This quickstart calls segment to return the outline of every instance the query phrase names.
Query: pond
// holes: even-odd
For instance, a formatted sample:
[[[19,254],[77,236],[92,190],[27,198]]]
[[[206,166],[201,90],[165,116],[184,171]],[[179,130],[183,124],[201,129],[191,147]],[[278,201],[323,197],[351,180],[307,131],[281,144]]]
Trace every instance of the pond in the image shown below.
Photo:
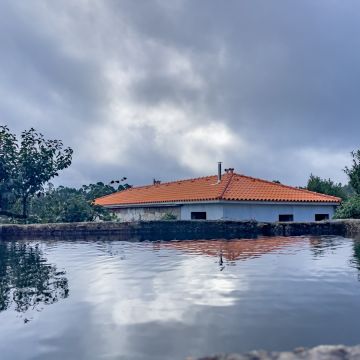
[[[288,350],[301,346],[314,346],[320,344],[340,344],[353,345],[359,343],[360,320],[360,241],[339,237],[273,237],[248,240],[223,240],[151,242],[101,241],[34,241],[0,242],[0,359],[103,359],[150,360],[180,359],[224,352],[242,352],[255,349]]]

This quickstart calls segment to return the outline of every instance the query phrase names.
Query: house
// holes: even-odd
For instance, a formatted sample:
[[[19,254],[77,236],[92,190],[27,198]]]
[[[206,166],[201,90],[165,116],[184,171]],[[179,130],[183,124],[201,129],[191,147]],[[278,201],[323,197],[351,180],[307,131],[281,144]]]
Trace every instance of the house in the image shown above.
[[[341,202],[340,198],[309,191],[235,173],[233,169],[226,169],[224,175],[219,164],[218,175],[197,178],[163,183],[156,181],[151,185],[132,188],[95,199],[95,203],[109,209],[117,215],[120,221],[157,220],[168,218],[183,220],[253,220],[270,222],[281,221],[319,221],[329,219],[333,217],[336,207]]]

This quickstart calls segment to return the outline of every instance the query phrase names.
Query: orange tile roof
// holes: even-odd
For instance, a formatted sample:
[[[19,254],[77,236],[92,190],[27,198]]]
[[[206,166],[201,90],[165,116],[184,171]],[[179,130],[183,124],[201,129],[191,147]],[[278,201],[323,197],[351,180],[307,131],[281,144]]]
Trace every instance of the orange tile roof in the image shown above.
[[[228,173],[223,175],[221,182],[217,183],[217,176],[210,176],[192,179],[170,182],[154,185],[135,187],[122,191],[95,199],[95,204],[106,206],[157,203],[204,201],[220,200],[227,201],[264,201],[287,202],[329,202],[338,203],[342,200],[337,197],[326,195],[255,178],[234,173]]]

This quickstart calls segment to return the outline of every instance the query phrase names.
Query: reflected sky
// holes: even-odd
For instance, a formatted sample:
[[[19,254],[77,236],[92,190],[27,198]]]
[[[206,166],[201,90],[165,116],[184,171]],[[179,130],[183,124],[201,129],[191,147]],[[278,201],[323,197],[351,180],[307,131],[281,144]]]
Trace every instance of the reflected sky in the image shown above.
[[[21,242],[0,244],[1,299],[14,299],[13,294],[17,291],[25,292],[29,300],[19,307],[15,300],[1,301],[0,322],[0,359],[131,359],[183,359],[187,357],[223,352],[238,352],[261,348],[269,350],[285,350],[300,346],[311,346],[323,343],[334,344],[357,344],[360,325],[356,319],[360,314],[359,294],[360,243],[354,240],[335,237],[276,237],[248,240],[237,240],[149,242],[99,241],[95,242],[45,241]],[[24,323],[24,318],[32,320]]]

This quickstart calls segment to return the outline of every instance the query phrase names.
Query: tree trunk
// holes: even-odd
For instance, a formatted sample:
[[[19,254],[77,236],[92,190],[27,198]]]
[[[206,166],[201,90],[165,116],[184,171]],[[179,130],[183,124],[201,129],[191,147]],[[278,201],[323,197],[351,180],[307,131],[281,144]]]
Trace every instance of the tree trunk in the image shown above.
[[[27,220],[28,204],[28,196],[24,196],[22,199],[22,216],[24,220],[25,223],[27,223],[26,218]]]

